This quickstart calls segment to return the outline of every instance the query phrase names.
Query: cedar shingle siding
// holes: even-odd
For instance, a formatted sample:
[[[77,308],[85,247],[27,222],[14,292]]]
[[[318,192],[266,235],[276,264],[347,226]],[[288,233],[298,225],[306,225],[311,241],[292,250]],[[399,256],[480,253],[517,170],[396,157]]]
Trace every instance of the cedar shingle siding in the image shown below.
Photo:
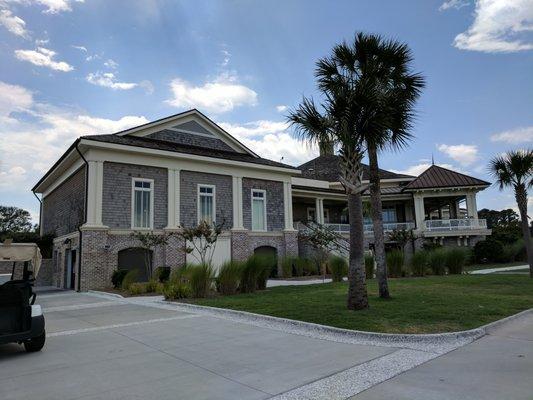
[[[85,203],[85,167],[82,167],[43,199],[42,220],[44,234],[53,234],[56,236],[61,236],[70,233],[75,232],[83,222],[84,209]]]
[[[269,231],[284,230],[284,202],[283,183],[281,182],[271,181],[247,178],[243,178],[242,188],[243,186],[243,224],[246,229],[251,229],[251,223],[252,219],[251,212],[251,189],[261,189],[266,191],[267,230]]]
[[[223,141],[217,138],[184,133],[171,130],[161,130],[163,131],[156,132],[149,135],[147,137],[154,139],[185,145],[202,147],[216,150],[220,150],[234,152],[234,150]]]

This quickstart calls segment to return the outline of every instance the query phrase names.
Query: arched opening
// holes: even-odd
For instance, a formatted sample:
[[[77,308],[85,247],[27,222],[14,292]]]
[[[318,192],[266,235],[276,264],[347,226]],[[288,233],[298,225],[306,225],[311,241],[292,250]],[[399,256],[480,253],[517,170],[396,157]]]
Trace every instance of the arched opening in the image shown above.
[[[142,248],[129,248],[118,251],[118,269],[131,270],[137,269],[139,272],[139,281],[143,282],[148,280],[148,272],[151,267],[152,263],[152,251]]]
[[[278,274],[278,262],[277,249],[272,246],[261,246],[254,249],[254,255],[256,255],[267,258],[272,262],[270,277],[276,277]]]

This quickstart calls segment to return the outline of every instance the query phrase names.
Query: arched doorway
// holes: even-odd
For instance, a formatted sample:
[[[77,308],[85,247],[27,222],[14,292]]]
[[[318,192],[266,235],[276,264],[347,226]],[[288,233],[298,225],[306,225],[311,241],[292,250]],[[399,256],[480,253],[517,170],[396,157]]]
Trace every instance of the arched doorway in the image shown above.
[[[278,261],[277,250],[275,247],[271,246],[261,246],[254,249],[254,254],[260,256],[271,259],[272,264],[270,277],[276,277],[278,274]]]
[[[146,249],[140,248],[128,248],[122,250],[118,252],[118,269],[132,270],[137,269],[139,272],[139,281],[143,282],[148,280],[148,271],[152,264],[152,251]]]

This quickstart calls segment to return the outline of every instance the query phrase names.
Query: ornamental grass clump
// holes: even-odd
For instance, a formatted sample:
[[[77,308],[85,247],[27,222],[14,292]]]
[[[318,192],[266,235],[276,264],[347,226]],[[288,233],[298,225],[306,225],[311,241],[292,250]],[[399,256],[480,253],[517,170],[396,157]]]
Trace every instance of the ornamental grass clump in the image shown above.
[[[203,298],[207,297],[211,289],[214,279],[214,270],[210,264],[205,263],[203,264],[194,265],[188,268],[187,275],[188,281],[191,291],[193,297],[198,298]]]
[[[134,296],[143,294],[147,293],[147,287],[146,283],[136,282],[130,283],[127,290],[130,295]]]
[[[139,281],[140,271],[137,269],[133,269],[129,271],[128,271],[124,277],[122,281],[121,288],[124,290],[129,290],[130,285]]]
[[[429,253],[429,265],[434,275],[444,275],[445,273],[446,265],[447,253],[446,249],[442,248],[436,248]]]
[[[293,267],[296,261],[296,257],[291,256],[287,256],[282,259],[281,263],[282,277],[285,278],[291,278],[293,275]]]
[[[426,270],[428,263],[428,253],[423,250],[414,253],[411,259],[411,275],[421,277],[426,274]]]
[[[242,273],[243,263],[236,261],[228,261],[222,265],[219,270],[218,276],[216,280],[217,291],[221,294],[226,295],[231,295],[236,293],[240,283]]]
[[[267,281],[272,271],[277,265],[277,259],[275,256],[263,255],[255,255],[251,256],[257,259],[259,271],[256,282],[256,289],[262,290],[266,289]]]
[[[240,291],[243,293],[252,293],[256,291],[258,279],[261,277],[262,271],[262,264],[257,256],[251,256],[245,263],[242,269],[240,284]]]
[[[446,253],[446,265],[449,274],[462,274],[464,266],[466,262],[468,254],[465,249],[459,248],[449,248]]]
[[[329,268],[331,272],[332,282],[342,282],[343,278],[347,275],[348,271],[348,264],[345,258],[340,256],[331,256],[328,261]]]
[[[404,259],[404,255],[402,251],[398,250],[392,250],[386,254],[386,262],[388,269],[388,276],[392,278],[397,278],[402,277],[403,273]]]
[[[191,297],[192,293],[189,285],[182,282],[171,283],[169,282],[164,286],[163,290],[163,294],[166,300],[177,300]]]
[[[113,272],[111,280],[112,284],[115,289],[118,289],[122,287],[122,283],[129,270],[123,269],[118,269]]]

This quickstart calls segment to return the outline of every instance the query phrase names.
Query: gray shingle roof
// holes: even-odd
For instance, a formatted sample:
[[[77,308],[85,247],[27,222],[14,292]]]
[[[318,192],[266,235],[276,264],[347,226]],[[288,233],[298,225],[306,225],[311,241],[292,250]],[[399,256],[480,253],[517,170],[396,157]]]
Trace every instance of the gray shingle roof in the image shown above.
[[[303,171],[301,177],[311,179],[323,180],[331,182],[338,182],[340,174],[340,156],[336,155],[324,155],[318,157],[303,164],[297,168]],[[390,179],[415,178],[412,176],[394,173],[386,170],[380,169],[380,179]],[[363,179],[368,181],[369,175],[369,166],[363,163]]]
[[[404,190],[429,189],[430,188],[458,187],[479,186],[487,186],[491,183],[482,180],[441,167],[433,164],[414,180],[404,187]]]
[[[226,151],[176,143],[160,140],[142,137],[128,136],[120,136],[113,134],[105,135],[93,135],[83,136],[82,139],[108,143],[168,151],[179,153],[188,154],[237,161],[269,166],[285,168],[297,170],[295,167],[263,158],[255,157],[249,154],[230,151]]]

